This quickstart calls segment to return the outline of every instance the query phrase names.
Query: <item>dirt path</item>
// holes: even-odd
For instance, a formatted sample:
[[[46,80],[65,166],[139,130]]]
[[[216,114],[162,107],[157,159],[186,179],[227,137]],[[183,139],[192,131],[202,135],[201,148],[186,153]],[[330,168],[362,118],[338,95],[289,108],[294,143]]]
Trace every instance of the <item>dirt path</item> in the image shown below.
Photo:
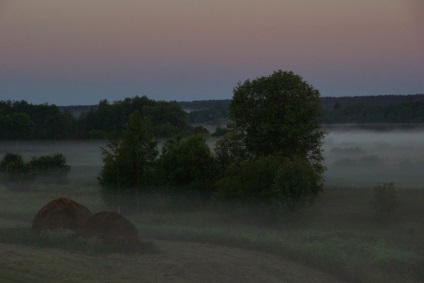
[[[280,257],[258,252],[207,244],[179,242],[158,241],[154,243],[159,249],[158,254],[130,255],[115,254],[106,256],[89,256],[84,254],[54,249],[43,249],[18,245],[0,244],[0,282],[300,282],[342,282],[333,276]]]

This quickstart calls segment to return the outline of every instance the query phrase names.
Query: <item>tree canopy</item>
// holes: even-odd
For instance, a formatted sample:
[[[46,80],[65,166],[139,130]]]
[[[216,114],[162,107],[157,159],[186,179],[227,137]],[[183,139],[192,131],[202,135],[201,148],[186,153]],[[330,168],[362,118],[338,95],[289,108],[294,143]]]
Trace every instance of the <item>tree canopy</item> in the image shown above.
[[[234,91],[234,95],[229,108],[230,119],[234,122],[233,130],[242,135],[242,140],[248,153],[255,157],[278,153],[284,156],[301,156],[317,163],[322,162],[321,146],[322,138],[324,134],[319,125],[319,117],[322,112],[319,96],[319,92],[297,75],[292,72],[278,70],[268,77],[261,77],[252,81],[248,80],[238,84]]]
[[[176,102],[155,101],[147,98],[137,96],[112,103],[107,100],[101,100],[98,104],[86,109],[76,116],[72,115],[69,108],[60,108],[54,105],[43,104],[39,105],[30,104],[25,101],[0,101],[0,139],[5,140],[16,139],[20,140],[37,139],[105,139],[122,134],[124,127],[132,113],[137,110],[148,122],[153,136],[167,138],[179,135],[186,136],[199,131],[198,127],[194,128],[190,125],[186,114]]]
[[[229,199],[252,199],[267,205],[274,205],[275,209],[285,206],[289,209],[298,209],[301,205],[281,205],[289,202],[283,202],[290,198],[290,202],[301,202],[305,199],[313,199],[321,189],[322,185],[323,159],[321,146],[324,133],[319,126],[319,119],[322,112],[318,91],[293,72],[279,70],[269,76],[245,81],[237,85],[234,90],[234,95],[229,107],[229,114],[232,122],[229,126],[229,131],[217,144],[215,150],[217,158],[225,171],[224,176],[218,183],[218,189],[217,196]],[[283,179],[294,172],[297,176],[292,176],[287,183]]]

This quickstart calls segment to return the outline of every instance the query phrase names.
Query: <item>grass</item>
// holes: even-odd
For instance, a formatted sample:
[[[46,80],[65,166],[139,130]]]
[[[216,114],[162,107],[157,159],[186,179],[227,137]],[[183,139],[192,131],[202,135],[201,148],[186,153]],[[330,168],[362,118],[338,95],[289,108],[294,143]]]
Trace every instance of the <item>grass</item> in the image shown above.
[[[55,248],[74,251],[78,251],[90,254],[98,255],[99,254],[122,253],[134,253],[138,254],[153,253],[157,252],[157,250],[153,243],[148,241],[143,241],[137,249],[128,250],[124,250],[117,247],[113,247],[103,244],[100,240],[95,238],[83,239],[76,237],[75,232],[70,230],[46,231],[39,233],[34,232],[27,228],[8,228],[4,229],[0,229],[0,242],[12,244],[17,244],[24,245],[47,248]]]
[[[252,227],[193,227],[181,225],[142,225],[138,227],[148,237],[157,239],[209,243],[254,250],[280,255],[337,275],[351,282],[403,282],[407,278],[412,282],[419,282],[422,277],[421,269],[424,263],[421,256],[391,244],[382,239],[362,233],[358,233],[347,231],[336,231],[302,230],[282,231],[259,229]]]
[[[375,222],[369,202],[372,190],[366,188],[359,190],[327,189],[324,194],[311,209],[306,210],[299,223],[268,226],[259,224],[260,218],[248,222],[243,213],[231,214],[227,211],[208,208],[197,210],[149,212],[128,216],[138,229],[143,243],[143,248],[148,252],[155,252],[154,240],[183,241],[214,244],[264,252],[292,259],[302,263],[339,276],[350,282],[424,282],[424,244],[422,240],[424,236],[424,207],[420,204],[424,198],[424,190],[399,190],[401,205],[391,223],[381,225]],[[39,188],[36,193],[12,193],[0,187],[0,199],[5,200],[0,208],[0,218],[30,222],[38,209],[53,198],[65,196],[77,200],[94,212],[106,209],[95,187],[81,187],[68,185],[60,187]],[[0,228],[0,242],[48,248],[58,248],[70,251],[85,251],[92,254],[104,254],[118,252],[110,250],[95,241],[83,241],[76,239],[71,232],[53,232],[35,235],[26,228],[12,228]]]

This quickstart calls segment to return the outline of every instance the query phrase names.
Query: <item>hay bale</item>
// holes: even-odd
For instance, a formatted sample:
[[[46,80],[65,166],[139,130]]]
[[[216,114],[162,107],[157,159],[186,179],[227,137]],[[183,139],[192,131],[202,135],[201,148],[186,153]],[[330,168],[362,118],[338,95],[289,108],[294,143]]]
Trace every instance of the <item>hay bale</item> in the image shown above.
[[[92,214],[89,209],[75,201],[65,198],[59,198],[53,200],[41,208],[38,212],[34,218],[32,222],[32,229],[40,231],[51,230],[56,230],[60,229],[65,230],[70,230],[77,231],[80,226],[88,219],[92,216]]]
[[[78,233],[81,238],[88,238],[95,237],[103,241],[104,244],[114,247],[129,249],[137,248],[140,245],[138,232],[134,225],[127,219],[118,213],[110,211],[105,211],[94,214],[90,217],[81,228]]]

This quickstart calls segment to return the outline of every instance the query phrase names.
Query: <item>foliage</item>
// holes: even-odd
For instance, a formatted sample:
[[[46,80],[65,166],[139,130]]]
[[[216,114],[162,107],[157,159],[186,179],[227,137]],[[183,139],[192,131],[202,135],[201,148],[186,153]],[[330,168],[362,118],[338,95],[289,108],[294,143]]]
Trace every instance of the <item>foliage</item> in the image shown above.
[[[215,148],[217,159],[225,172],[224,176],[218,183],[217,199],[254,200],[273,208],[274,212],[281,211],[295,210],[302,206],[307,200],[313,199],[321,189],[323,168],[322,143],[323,133],[318,123],[321,108],[318,91],[308,84],[299,76],[291,72],[284,72],[280,70],[267,77],[261,77],[252,81],[247,80],[243,83],[239,83],[234,90],[234,95],[229,107],[230,118],[234,122],[228,126],[228,132],[217,144]]]
[[[82,138],[93,138],[106,136],[110,137],[118,135],[124,130],[126,124],[129,120],[130,115],[135,111],[138,111],[143,119],[147,120],[150,127],[151,134],[156,137],[171,137],[180,134],[185,134],[189,133],[193,130],[189,124],[185,113],[175,102],[155,101],[151,100],[144,96],[142,97],[135,96],[135,97],[122,100],[111,103],[107,100],[100,101],[98,105],[82,113],[78,119],[79,132],[78,135]]]
[[[307,204],[314,200],[314,199],[322,189],[322,179],[319,173],[315,171],[311,165],[307,160],[298,158],[286,160],[280,164],[275,176],[271,194],[272,206],[277,213],[296,212]]]
[[[373,188],[373,196],[370,202],[371,205],[377,220],[384,222],[389,221],[394,215],[398,209],[400,204],[400,201],[393,183],[386,183],[382,184],[379,184]]]
[[[6,153],[2,160],[0,164],[0,172],[4,174],[3,181],[10,185],[16,182],[21,181],[32,181],[35,177],[35,175],[31,168],[30,164],[24,162],[22,155],[14,153]]]
[[[243,161],[248,160],[254,158],[247,150],[246,146],[243,141],[243,135],[238,129],[233,127],[233,124],[229,124],[227,133],[219,140],[216,142],[214,150],[216,158],[222,168],[225,169],[232,165],[239,165]]]
[[[158,153],[157,148],[157,143],[148,131],[147,123],[146,119],[142,119],[139,111],[134,111],[131,115],[123,133],[121,140],[110,141],[106,148],[102,148],[102,152],[103,166],[98,177],[99,184],[101,185],[103,196],[107,202],[116,200],[115,196],[121,194],[129,201],[129,205],[136,205],[137,209],[140,205],[140,198],[139,193],[140,189],[146,190],[152,183],[152,173]]]
[[[63,183],[67,182],[66,178],[71,169],[69,165],[67,165],[66,157],[61,153],[55,153],[38,157],[34,157],[30,160],[29,165],[38,177],[39,181],[46,183]]]
[[[332,123],[420,123],[424,122],[423,116],[424,112],[424,100],[422,95],[418,95],[414,96],[375,96],[365,97],[337,98],[330,99],[334,105],[332,109],[328,106],[322,118],[322,122],[331,124]],[[329,103],[323,101],[323,103]]]
[[[212,104],[212,102],[207,105],[208,108],[201,109],[197,109],[189,112],[188,117],[190,123],[197,124],[210,124],[215,125],[224,122],[228,119],[228,101],[217,101]]]
[[[7,153],[3,158],[0,164],[0,172],[3,173],[3,180],[7,186],[14,190],[25,190],[29,189],[29,185],[34,182],[35,178],[38,182],[45,183],[65,183],[67,175],[70,171],[70,166],[67,165],[65,156],[60,153],[56,153],[38,157],[33,157],[29,162],[25,162],[23,158],[20,154],[11,153]]]
[[[73,118],[66,116],[54,105],[42,104],[38,105],[30,104],[25,101],[0,101],[0,135],[1,139],[17,139],[21,140],[34,139],[53,139],[62,138],[68,135],[70,127],[73,121]]]
[[[144,96],[140,97],[136,96],[111,103],[107,100],[101,100],[98,105],[86,108],[79,116],[74,117],[68,108],[59,108],[55,105],[42,104],[38,105],[30,104],[25,101],[0,101],[0,138],[5,140],[16,139],[22,140],[35,139],[105,139],[121,134],[130,116],[135,110],[139,111],[142,117],[149,121],[154,136],[167,138],[177,135],[190,135],[195,130],[188,124],[187,115],[176,102],[154,101]]]
[[[164,146],[160,162],[162,170],[163,179],[167,185],[182,188],[205,188],[210,187],[213,183],[217,176],[218,170],[217,164],[211,152],[209,146],[206,144],[205,137],[196,135],[180,140],[173,139],[168,141]]]
[[[322,139],[324,134],[319,125],[318,119],[322,112],[318,91],[304,81],[300,76],[293,73],[279,70],[267,77],[261,77],[252,81],[247,80],[243,83],[239,83],[234,90],[234,95],[229,108],[230,119],[234,120],[234,127],[242,136],[242,140],[248,152],[255,157],[278,153],[286,157],[297,156],[306,158],[318,166],[323,160],[321,149]]]
[[[254,203],[270,205],[269,201],[272,194],[273,181],[275,176],[276,171],[280,164],[279,160],[270,156],[254,159],[246,160],[237,165],[233,165],[227,168],[223,177],[217,183],[217,191],[214,197],[218,200],[235,200],[250,203]]]
[[[4,140],[57,139],[103,139],[118,135],[122,132],[130,114],[136,109],[149,120],[153,128],[152,133],[155,137],[171,137],[177,135],[189,135],[193,133],[193,129],[188,123],[216,124],[226,123],[231,115],[228,100],[219,100],[184,102],[176,102],[154,101],[147,98],[137,96],[112,103],[106,100],[99,101],[98,105],[61,107],[55,105],[43,104],[36,105],[23,101],[0,101],[0,139]],[[380,96],[343,97],[323,97],[320,101],[325,110],[320,120],[321,123],[423,123],[424,119],[424,95],[382,95]],[[181,107],[194,110],[187,114],[183,111]],[[261,107],[263,103],[259,99],[256,108]],[[250,88],[254,98],[256,89]],[[240,84],[235,90],[240,90],[244,84]],[[258,133],[263,131],[258,128]],[[250,85],[255,86],[252,81]]]

